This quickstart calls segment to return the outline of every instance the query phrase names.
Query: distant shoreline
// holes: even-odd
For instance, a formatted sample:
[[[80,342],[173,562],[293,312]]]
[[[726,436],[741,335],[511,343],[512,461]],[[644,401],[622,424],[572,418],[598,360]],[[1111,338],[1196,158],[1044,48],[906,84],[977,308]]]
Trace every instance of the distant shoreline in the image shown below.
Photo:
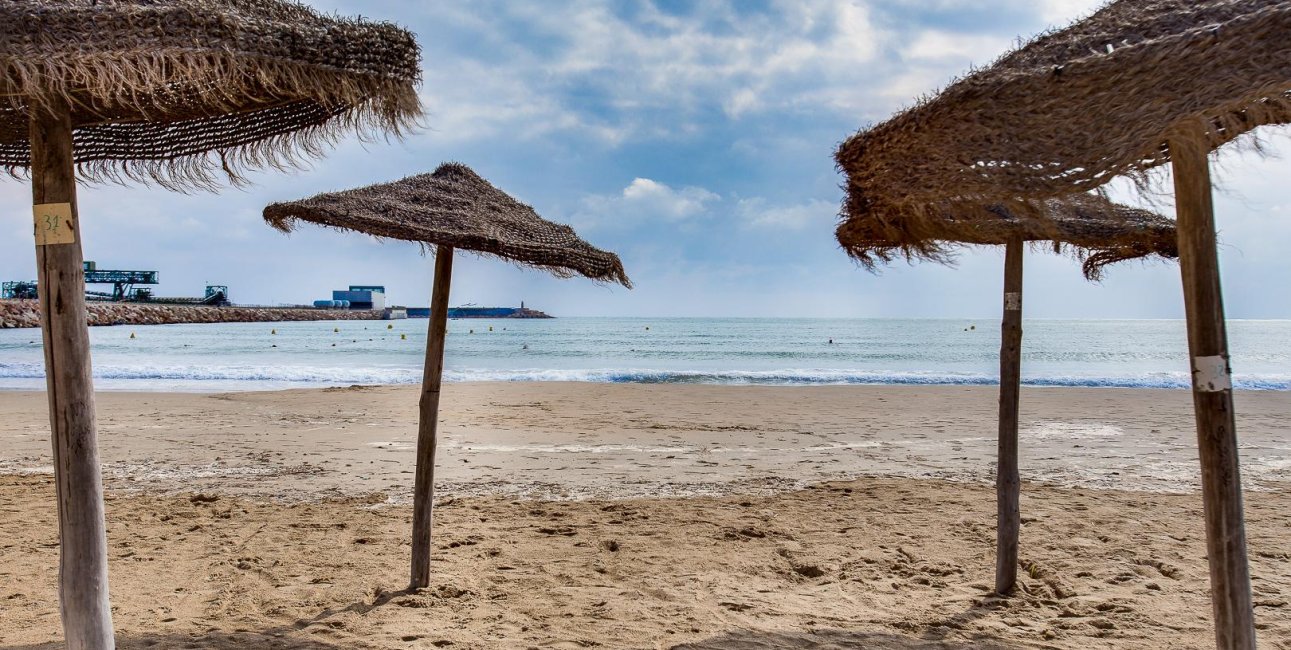
[[[299,308],[226,307],[186,305],[161,305],[134,303],[88,303],[87,308],[89,326],[185,324],[343,320],[380,320],[383,312],[377,311],[324,310]],[[0,329],[39,327],[39,302],[34,300],[0,300]]]

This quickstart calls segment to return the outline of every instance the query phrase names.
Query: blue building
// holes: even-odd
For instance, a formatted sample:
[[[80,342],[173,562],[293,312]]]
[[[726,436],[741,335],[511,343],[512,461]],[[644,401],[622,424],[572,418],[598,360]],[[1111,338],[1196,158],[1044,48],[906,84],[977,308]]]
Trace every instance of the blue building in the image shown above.
[[[349,301],[351,309],[370,310],[382,310],[386,308],[385,286],[351,285],[348,290],[335,290],[332,297],[333,301]]]

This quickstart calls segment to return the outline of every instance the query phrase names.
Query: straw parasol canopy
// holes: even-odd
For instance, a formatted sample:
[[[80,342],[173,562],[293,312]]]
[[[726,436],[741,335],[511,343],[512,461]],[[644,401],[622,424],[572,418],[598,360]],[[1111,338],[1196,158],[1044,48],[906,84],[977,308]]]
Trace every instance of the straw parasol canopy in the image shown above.
[[[1066,248],[1083,262],[1082,269],[1088,279],[1098,280],[1105,266],[1121,261],[1156,256],[1173,259],[1179,255],[1174,221],[1156,213],[1115,203],[1096,193],[1044,201],[1043,220],[1021,218],[996,205],[986,209],[989,216],[965,219],[948,214],[926,226],[929,239],[912,238],[904,231],[878,219],[845,218],[836,231],[837,240],[848,254],[870,270],[899,256],[909,260],[922,259],[948,263],[953,249],[961,245],[1005,245],[1014,240],[1029,242],[1052,242],[1056,251]]]
[[[431,173],[353,190],[319,195],[302,201],[272,204],[263,210],[266,222],[287,233],[301,220],[336,229],[409,241],[436,248],[433,291],[428,316],[427,345],[419,407],[417,456],[413,493],[410,590],[430,585],[438,416],[444,362],[454,249],[459,248],[546,270],[561,278],[581,275],[596,281],[632,286],[617,255],[594,248],[576,235],[572,228],[544,220],[533,210],[490,184],[465,165],[447,162]]]
[[[315,156],[345,131],[399,133],[412,125],[421,113],[416,88],[420,80],[419,50],[411,33],[392,24],[322,15],[305,5],[283,0],[25,0],[0,3],[0,130],[0,168],[19,175],[32,165],[28,126],[33,109],[70,105],[75,157],[80,179],[153,181],[170,188],[213,187],[221,172],[236,183],[241,169],[292,164],[300,154]]]
[[[906,217],[904,228],[916,235],[947,208],[962,216],[985,215],[997,204],[1020,216],[1041,216],[1043,199],[1087,192],[1122,174],[1142,180],[1144,171],[1172,160],[1166,142],[1198,138],[1197,146],[1213,149],[1258,126],[1291,122],[1291,3],[1260,0],[1118,0],[1073,26],[1039,37],[888,120],[854,134],[838,148],[835,159],[848,178],[847,216],[870,214],[885,221]]]
[[[1009,595],[1016,586],[1020,525],[1020,477],[1018,461],[1018,434],[1021,375],[1023,261],[1024,243],[1049,242],[1058,253],[1065,248],[1083,262],[1084,274],[1091,280],[1099,279],[1104,267],[1115,262],[1154,255],[1164,258],[1177,258],[1179,251],[1175,222],[1152,212],[1113,203],[1097,192],[1039,202],[1041,219],[1019,217],[1000,205],[988,206],[971,218],[963,218],[942,205],[940,219],[928,220],[918,229],[924,238],[914,236],[894,223],[868,214],[845,217],[836,230],[836,238],[847,253],[869,269],[900,256],[909,260],[926,259],[947,263],[954,248],[965,245],[1001,245],[1005,247],[1004,300],[1000,361],[1000,405],[997,468],[997,520],[996,592]]]
[[[464,164],[444,163],[432,173],[413,176],[397,181],[346,191],[322,194],[305,200],[268,205],[263,212],[265,220],[280,231],[291,232],[298,221],[307,221],[341,230],[354,231],[376,236],[467,250],[542,269],[562,278],[580,275],[601,282],[613,282],[632,287],[618,255],[595,248],[577,236],[572,228],[543,219],[529,206],[519,202],[485,180]]]
[[[154,181],[170,189],[213,188],[221,174],[237,184],[241,168],[286,166],[303,155],[317,155],[343,132],[399,134],[421,114],[416,89],[420,76],[419,51],[411,33],[392,25],[324,16],[301,4],[280,0],[11,0],[0,4],[0,170],[31,178],[33,222],[60,529],[60,604],[67,647],[72,650],[113,648],[105,523],[84,290],[82,236],[76,193],[76,180]]]
[[[1164,164],[1171,164],[1198,444],[1216,644],[1224,649],[1253,650],[1257,642],[1247,553],[1231,369],[1220,279],[1208,153],[1261,125],[1291,123],[1291,3],[1262,0],[1118,0],[1072,26],[1039,37],[883,123],[861,130],[840,145],[834,159],[847,178],[843,218],[878,222],[898,242],[935,240],[947,213],[966,220],[990,220],[1001,209],[1019,219],[1046,219],[1047,202],[1089,192],[1122,175],[1147,186],[1147,171]],[[1006,252],[1006,314],[1012,274],[1020,291],[1021,248],[1012,245],[1017,271],[1010,275]],[[1002,571],[1010,561],[997,565],[997,585],[1010,586]],[[1001,498],[1001,523],[1009,515]]]

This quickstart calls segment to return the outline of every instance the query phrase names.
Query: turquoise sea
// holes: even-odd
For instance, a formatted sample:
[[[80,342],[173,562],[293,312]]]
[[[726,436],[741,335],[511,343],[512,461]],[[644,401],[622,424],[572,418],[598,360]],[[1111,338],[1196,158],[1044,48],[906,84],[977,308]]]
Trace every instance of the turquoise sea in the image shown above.
[[[549,320],[450,320],[445,376],[448,381],[563,381],[796,385],[839,384],[993,384],[998,378],[999,322],[956,319],[917,319],[560,318]],[[96,386],[104,389],[222,391],[341,385],[419,383],[428,321],[412,320],[92,327],[91,331]],[[1188,387],[1186,339],[1182,320],[1034,320],[1025,322],[1023,378],[1029,385],[1182,388]],[[1291,321],[1230,321],[1229,330],[1236,386],[1243,389],[1291,390]],[[43,389],[40,333],[36,329],[0,330],[0,389]]]

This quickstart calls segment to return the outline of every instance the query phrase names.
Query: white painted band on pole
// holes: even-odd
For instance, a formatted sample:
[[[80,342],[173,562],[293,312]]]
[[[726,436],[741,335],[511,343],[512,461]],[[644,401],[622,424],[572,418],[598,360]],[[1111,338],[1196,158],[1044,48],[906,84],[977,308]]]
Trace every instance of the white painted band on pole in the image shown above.
[[[1005,309],[1009,311],[1016,311],[1021,310],[1021,294],[1018,292],[1005,292]]]
[[[1232,389],[1231,375],[1227,359],[1222,356],[1209,356],[1205,357],[1195,357],[1193,361],[1194,387],[1199,392],[1219,392]]]

